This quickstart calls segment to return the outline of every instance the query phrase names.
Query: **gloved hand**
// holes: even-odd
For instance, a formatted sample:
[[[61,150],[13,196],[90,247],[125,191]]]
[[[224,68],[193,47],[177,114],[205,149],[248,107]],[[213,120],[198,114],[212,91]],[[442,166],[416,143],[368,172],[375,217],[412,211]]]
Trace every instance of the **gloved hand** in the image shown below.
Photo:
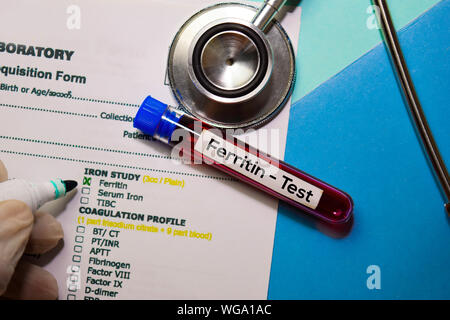
[[[28,206],[23,202],[16,200],[8,200],[0,202],[0,295],[2,298],[19,299],[56,299],[58,295],[58,291],[56,279],[47,271],[22,259],[21,258],[24,252],[32,254],[42,254],[54,248],[63,237],[63,231],[60,223],[52,215],[42,212],[36,212],[34,216]],[[0,160],[0,183],[7,179],[7,172],[2,162]]]

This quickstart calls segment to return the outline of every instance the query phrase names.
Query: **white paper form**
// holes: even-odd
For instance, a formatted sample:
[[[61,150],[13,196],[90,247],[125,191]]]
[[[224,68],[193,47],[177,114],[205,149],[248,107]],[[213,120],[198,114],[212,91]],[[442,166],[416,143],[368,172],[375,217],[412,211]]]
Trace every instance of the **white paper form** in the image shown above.
[[[193,14],[215,1],[49,1],[26,1],[16,0],[2,4],[0,16],[0,158],[8,169],[10,178],[24,178],[37,181],[55,177],[78,180],[78,189],[64,200],[48,204],[47,209],[56,214],[64,229],[64,240],[54,251],[33,260],[54,274],[59,284],[59,299],[266,299],[268,287],[277,209],[277,201],[206,166],[178,164],[170,158],[170,148],[158,142],[145,140],[132,126],[132,120],[141,102],[149,94],[165,102],[175,104],[169,87],[164,84],[168,49],[179,27]],[[300,23],[300,8],[296,8],[283,19],[283,23],[296,49]],[[288,105],[266,128],[280,128],[281,153],[284,149],[289,111]]]

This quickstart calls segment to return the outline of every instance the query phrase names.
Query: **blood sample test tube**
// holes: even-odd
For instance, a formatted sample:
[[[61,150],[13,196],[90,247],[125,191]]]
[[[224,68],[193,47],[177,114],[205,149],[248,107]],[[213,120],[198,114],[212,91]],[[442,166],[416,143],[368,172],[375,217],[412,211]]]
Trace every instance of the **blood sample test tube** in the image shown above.
[[[289,204],[303,212],[311,215],[328,223],[337,224],[345,223],[350,219],[353,208],[353,202],[350,196],[344,192],[314,177],[243,142],[232,136],[225,135],[223,131],[213,127],[175,108],[148,96],[143,102],[134,119],[134,127],[158,140],[163,142],[177,149],[178,155],[192,163],[203,163],[212,166]]]

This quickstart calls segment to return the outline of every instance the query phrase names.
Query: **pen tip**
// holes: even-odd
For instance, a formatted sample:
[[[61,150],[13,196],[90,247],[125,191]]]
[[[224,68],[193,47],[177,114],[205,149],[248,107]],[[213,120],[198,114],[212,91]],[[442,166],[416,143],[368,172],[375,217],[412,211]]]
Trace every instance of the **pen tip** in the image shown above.
[[[77,186],[77,182],[72,180],[66,180],[62,181],[64,182],[66,189],[66,193],[72,190]]]

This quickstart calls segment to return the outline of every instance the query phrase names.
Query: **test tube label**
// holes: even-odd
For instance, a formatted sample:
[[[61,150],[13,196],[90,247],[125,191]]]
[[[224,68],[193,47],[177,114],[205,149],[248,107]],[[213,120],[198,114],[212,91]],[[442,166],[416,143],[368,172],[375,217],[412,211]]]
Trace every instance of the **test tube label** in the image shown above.
[[[199,152],[208,158],[229,168],[265,186],[270,188],[274,191],[312,209],[317,207],[322,196],[323,190],[281,169],[277,166],[239,147],[208,130],[203,130],[195,145],[195,150]]]

